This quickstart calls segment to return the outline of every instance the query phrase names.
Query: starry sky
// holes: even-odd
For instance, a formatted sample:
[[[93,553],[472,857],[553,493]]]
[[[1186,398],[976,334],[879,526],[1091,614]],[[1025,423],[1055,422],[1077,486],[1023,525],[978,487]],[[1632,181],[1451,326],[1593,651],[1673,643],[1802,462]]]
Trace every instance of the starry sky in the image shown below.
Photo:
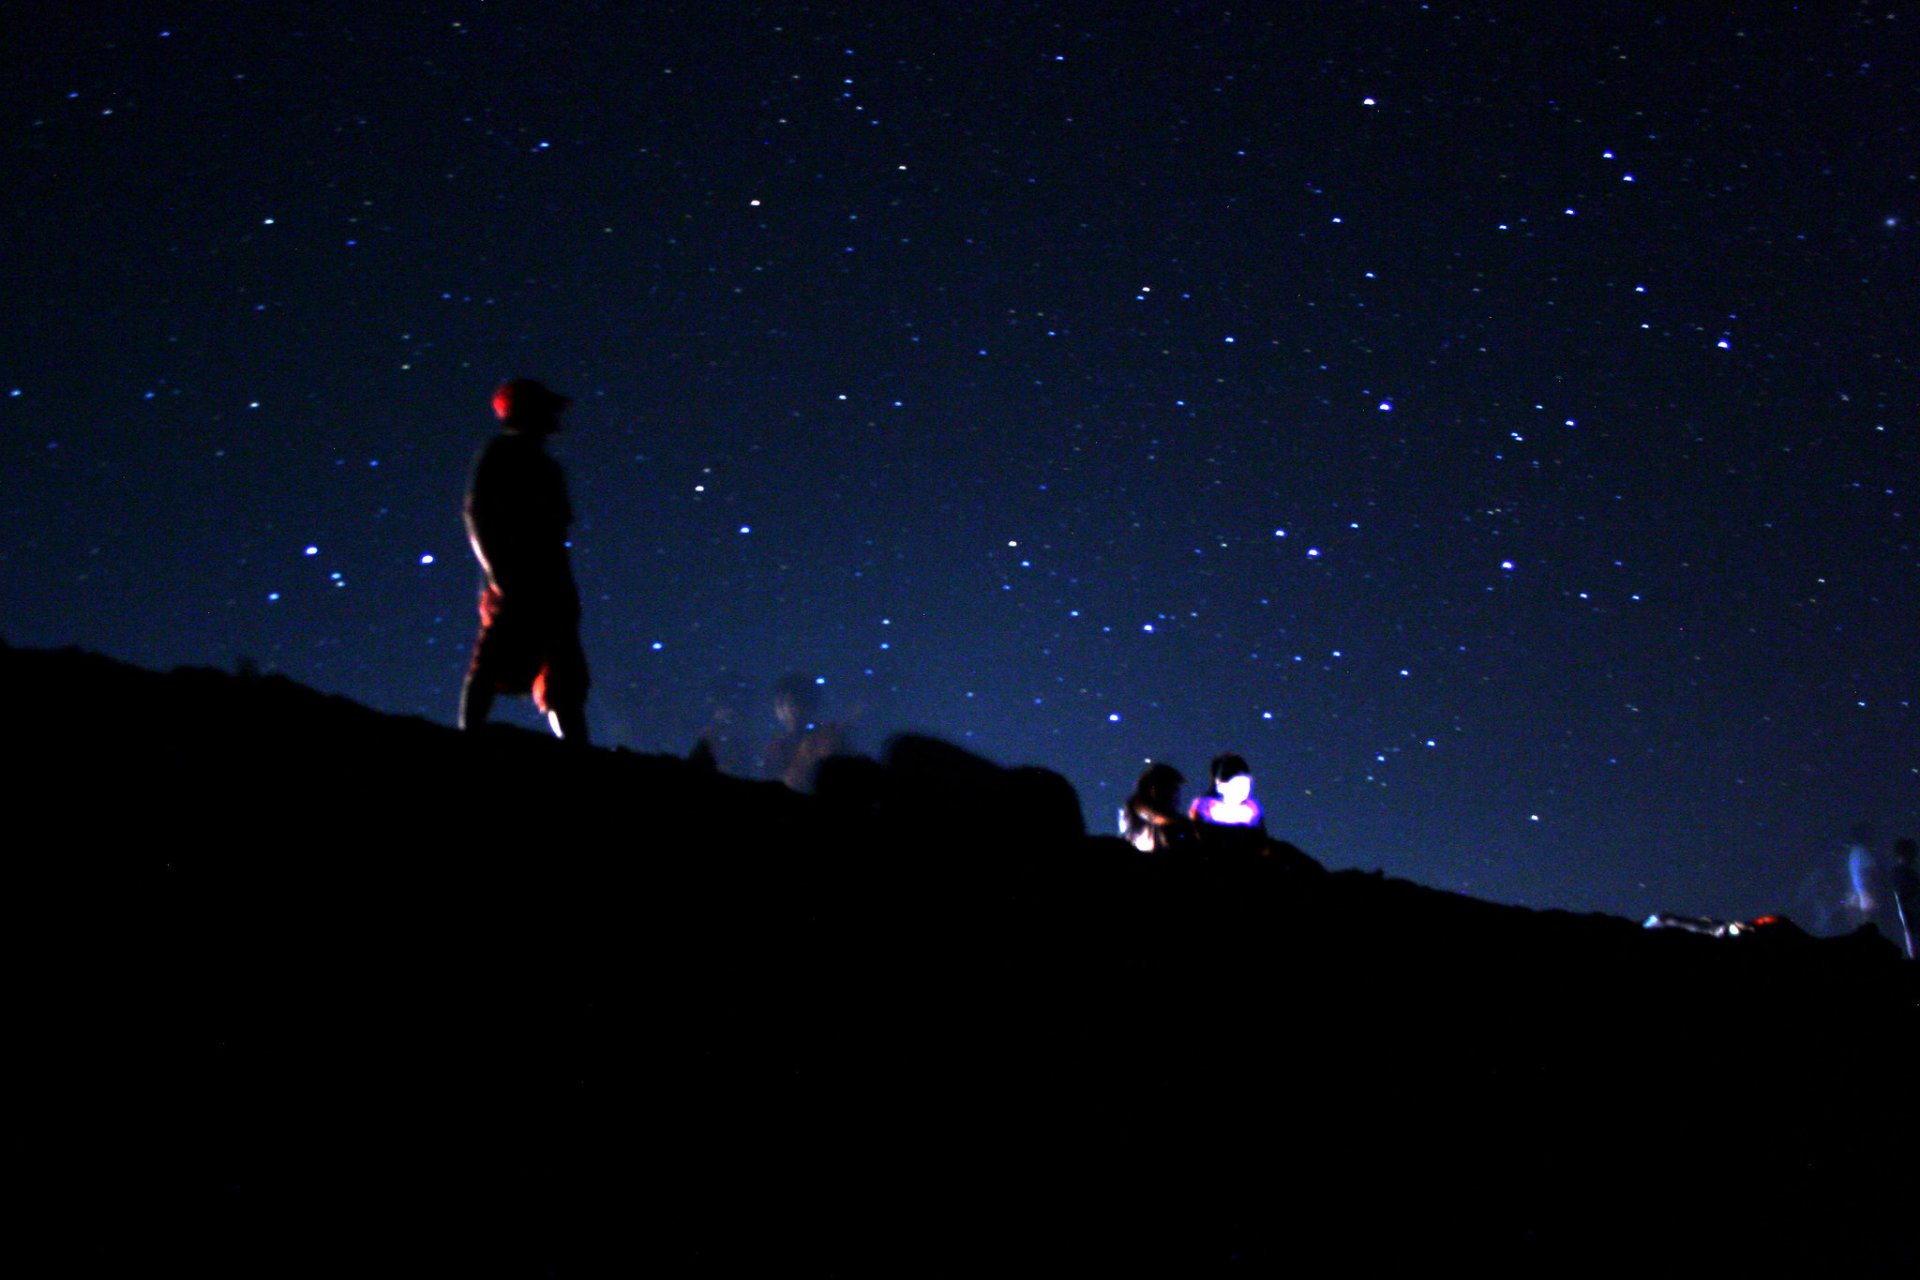
[[[720,701],[768,737],[771,682],[803,671],[867,749],[904,727],[1066,774],[1101,831],[1149,757],[1199,779],[1219,751],[1248,757],[1272,828],[1323,860],[1534,907],[1809,918],[1842,893],[1842,841],[1862,821],[1886,840],[1920,830],[1916,236],[1920,215],[1920,10],[1904,5],[1404,4],[334,2],[82,5],[55,24],[13,5],[0,64],[8,305],[0,311],[0,635],[13,645],[80,645],[146,666],[253,664],[384,710],[453,722],[479,587],[458,508],[500,378],[536,376],[578,400],[553,448],[570,476],[596,741],[684,754]]]

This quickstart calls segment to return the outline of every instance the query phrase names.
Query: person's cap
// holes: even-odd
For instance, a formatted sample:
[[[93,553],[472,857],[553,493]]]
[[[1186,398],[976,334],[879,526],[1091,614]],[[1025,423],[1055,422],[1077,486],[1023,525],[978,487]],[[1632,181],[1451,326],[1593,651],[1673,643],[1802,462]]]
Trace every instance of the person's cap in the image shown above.
[[[572,399],[551,390],[537,380],[520,377],[501,383],[494,393],[493,406],[497,416],[504,421],[544,414],[557,414],[572,403]]]

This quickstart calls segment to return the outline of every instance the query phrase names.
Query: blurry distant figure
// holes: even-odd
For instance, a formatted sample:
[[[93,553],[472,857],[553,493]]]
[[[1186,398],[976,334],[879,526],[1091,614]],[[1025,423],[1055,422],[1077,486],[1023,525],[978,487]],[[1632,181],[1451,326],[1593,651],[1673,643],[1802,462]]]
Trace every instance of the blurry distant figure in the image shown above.
[[[1264,833],[1263,812],[1258,802],[1251,797],[1252,779],[1245,758],[1228,752],[1212,760],[1210,771],[1212,786],[1210,793],[1194,800],[1189,815],[1204,833],[1205,827],[1214,826],[1252,829]]]
[[[1172,765],[1154,762],[1143,772],[1120,814],[1120,830],[1123,837],[1141,852],[1167,852],[1188,843],[1193,831],[1192,822],[1180,812],[1180,789],[1185,779]]]
[[[1843,866],[1837,871],[1830,857],[1822,856],[1811,864],[1791,896],[1791,916],[1816,936],[1828,936],[1851,927],[1844,918],[1852,897]]]
[[[710,690],[708,701],[708,720],[688,758],[698,765],[734,776],[747,776],[751,765],[751,753],[745,736],[747,731],[738,714],[740,701],[731,685]]]
[[[481,449],[472,470],[463,512],[470,542],[487,580],[480,601],[481,625],[462,692],[460,727],[473,729],[485,723],[497,694],[530,694],[559,737],[584,746],[588,741],[584,707],[590,680],[579,637],[580,600],[568,559],[567,530],[573,517],[561,468],[545,451],[546,438],[561,429],[560,414],[572,401],[529,378],[502,383],[493,396],[493,406],[504,428]]]
[[[1849,890],[1848,906],[1859,915],[1869,917],[1876,913],[1879,897],[1877,890],[1877,868],[1871,851],[1864,841],[1857,839],[1849,846],[1847,857]]]
[[[1899,942],[1904,933],[1894,895],[1891,891],[1892,866],[1874,852],[1875,834],[1871,826],[1863,823],[1854,828],[1846,845],[1844,895],[1840,901],[1835,923],[1838,930],[1850,932],[1869,924],[1883,936]]]
[[[805,791],[811,786],[816,769],[824,760],[845,750],[847,735],[845,725],[820,723],[817,685],[803,676],[790,673],[775,684],[773,713],[781,731],[765,747],[762,758],[762,776],[783,782],[792,789]]]
[[[1874,831],[1866,823],[1854,828],[1847,850],[1847,893],[1841,907],[1849,931],[1871,923],[1884,936],[1897,940],[1901,932],[1887,883],[1889,870],[1873,853]]]
[[[1909,959],[1920,959],[1920,870],[1916,870],[1916,841],[1911,838],[1903,838],[1896,842],[1893,855],[1893,866],[1889,878],[1891,895],[1896,906],[1904,949]]]

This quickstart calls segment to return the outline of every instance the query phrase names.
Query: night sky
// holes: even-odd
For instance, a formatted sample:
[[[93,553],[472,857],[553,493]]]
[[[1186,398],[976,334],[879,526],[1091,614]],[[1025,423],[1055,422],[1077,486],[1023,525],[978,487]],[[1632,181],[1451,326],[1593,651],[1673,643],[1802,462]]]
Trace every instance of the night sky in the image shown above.
[[[13,645],[80,645],[149,667],[252,664],[380,709],[453,723],[480,582],[459,521],[463,486],[500,378],[535,376],[578,399],[554,447],[571,483],[596,742],[683,755],[721,699],[768,737],[771,682],[803,671],[869,750],[902,727],[1068,775],[1101,831],[1148,758],[1171,760],[1196,784],[1221,750],[1247,755],[1272,829],[1322,859],[1533,907],[1813,917],[1840,894],[1848,829],[1920,833],[1919,451],[1920,11],[1898,3],[1697,5],[412,3],[9,7],[0,73],[7,172],[0,355],[0,635]],[[647,796],[617,856],[647,857]],[[497,718],[534,726],[524,699]]]

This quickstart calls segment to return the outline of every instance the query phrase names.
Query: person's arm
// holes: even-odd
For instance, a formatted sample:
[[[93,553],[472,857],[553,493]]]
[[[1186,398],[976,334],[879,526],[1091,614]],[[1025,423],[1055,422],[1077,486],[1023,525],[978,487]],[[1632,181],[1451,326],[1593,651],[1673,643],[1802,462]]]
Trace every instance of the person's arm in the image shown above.
[[[489,552],[489,541],[484,523],[476,515],[473,504],[470,499],[464,512],[464,521],[469,543],[490,587],[504,594],[496,569],[496,560]]]
[[[519,508],[520,493],[508,487],[505,476],[482,460],[463,510],[471,547],[491,586],[504,596],[531,585],[533,556],[524,511]]]

